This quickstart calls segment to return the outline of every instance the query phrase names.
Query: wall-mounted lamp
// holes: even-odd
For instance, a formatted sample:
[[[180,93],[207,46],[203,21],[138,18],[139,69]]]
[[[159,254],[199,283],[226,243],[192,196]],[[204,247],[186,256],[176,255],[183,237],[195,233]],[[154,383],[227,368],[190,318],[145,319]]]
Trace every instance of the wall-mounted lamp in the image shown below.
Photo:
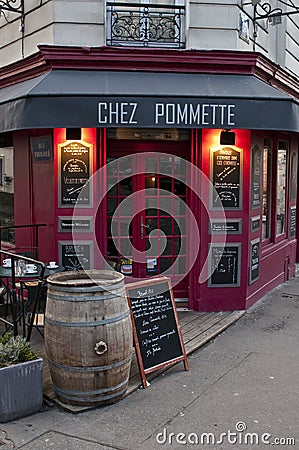
[[[255,0],[251,0],[251,3],[243,3],[243,6],[252,4],[254,7],[254,14],[253,21],[254,23],[259,20],[267,19],[271,20],[272,25],[276,25],[281,23],[281,16],[290,16],[294,14],[299,14],[299,6],[295,5],[294,0],[277,0],[273,6],[271,5],[269,1]],[[282,5],[282,7],[279,6]]]
[[[6,14],[7,11],[13,13],[20,14],[21,20],[21,24],[20,31],[24,32],[24,23],[25,17],[24,6],[25,0],[0,0],[0,16],[3,16],[5,19],[7,23],[8,21]]]
[[[270,17],[269,18],[269,23],[271,23],[271,25],[276,26],[274,25],[278,25],[282,23],[282,16],[278,14],[277,15],[273,15]]]
[[[0,134],[0,148],[11,147],[13,147],[13,136],[12,132],[5,132]]]
[[[66,128],[66,140],[81,140],[81,128]]]
[[[235,133],[228,130],[223,130],[220,135],[220,145],[235,145]]]

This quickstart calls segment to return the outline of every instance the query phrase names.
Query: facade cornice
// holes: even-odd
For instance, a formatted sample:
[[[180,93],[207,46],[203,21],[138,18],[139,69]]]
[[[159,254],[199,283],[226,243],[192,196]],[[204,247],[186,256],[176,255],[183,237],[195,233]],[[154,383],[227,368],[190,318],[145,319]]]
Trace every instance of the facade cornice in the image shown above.
[[[4,67],[0,69],[0,88],[17,83],[56,69],[81,70],[97,70],[171,72],[192,73],[251,74],[298,99],[299,95],[299,80],[259,53],[255,52],[213,50],[209,51],[185,50],[172,50],[145,48],[87,47],[76,47],[40,45],[37,53],[17,62]]]
[[[0,88],[24,81],[40,75],[47,72],[51,70],[51,66],[45,59],[41,52],[37,52],[29,57],[16,62],[1,68],[0,71]]]
[[[299,79],[291,75],[286,71],[279,66],[275,64],[261,55],[258,55],[255,66],[253,66],[252,73],[256,76],[269,84],[274,87],[298,99],[299,97]]]

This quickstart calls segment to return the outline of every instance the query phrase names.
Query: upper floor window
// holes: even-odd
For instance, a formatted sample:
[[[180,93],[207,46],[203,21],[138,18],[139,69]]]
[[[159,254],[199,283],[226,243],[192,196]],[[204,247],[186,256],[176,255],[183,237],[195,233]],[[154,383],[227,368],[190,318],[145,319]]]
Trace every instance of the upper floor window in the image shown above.
[[[185,44],[185,11],[184,0],[156,0],[150,3],[141,0],[137,1],[128,2],[109,1],[106,3],[107,11],[107,45],[118,46],[164,47],[165,48],[184,48]]]

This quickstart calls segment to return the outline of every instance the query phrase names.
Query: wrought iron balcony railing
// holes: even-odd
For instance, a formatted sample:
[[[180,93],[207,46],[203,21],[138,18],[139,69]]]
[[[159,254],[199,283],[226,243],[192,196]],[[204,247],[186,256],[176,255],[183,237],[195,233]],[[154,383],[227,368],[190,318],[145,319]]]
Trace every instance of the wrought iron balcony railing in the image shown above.
[[[185,44],[185,7],[177,5],[169,5],[138,3],[107,2],[107,45],[116,46],[130,46],[184,48]]]

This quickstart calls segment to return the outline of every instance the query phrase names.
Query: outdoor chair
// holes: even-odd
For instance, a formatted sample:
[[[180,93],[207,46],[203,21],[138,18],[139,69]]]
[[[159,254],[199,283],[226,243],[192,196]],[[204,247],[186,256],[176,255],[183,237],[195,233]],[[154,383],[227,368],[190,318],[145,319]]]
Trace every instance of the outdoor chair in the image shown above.
[[[44,337],[44,328],[45,314],[47,294],[47,287],[45,279],[40,290],[39,297],[36,304],[36,309],[34,313],[33,327],[36,328],[39,333]],[[38,280],[33,280],[31,281],[21,281],[22,288],[26,293],[27,299],[25,303],[25,311],[26,323],[28,328],[32,319],[33,310],[32,310],[36,297],[38,290]]]

